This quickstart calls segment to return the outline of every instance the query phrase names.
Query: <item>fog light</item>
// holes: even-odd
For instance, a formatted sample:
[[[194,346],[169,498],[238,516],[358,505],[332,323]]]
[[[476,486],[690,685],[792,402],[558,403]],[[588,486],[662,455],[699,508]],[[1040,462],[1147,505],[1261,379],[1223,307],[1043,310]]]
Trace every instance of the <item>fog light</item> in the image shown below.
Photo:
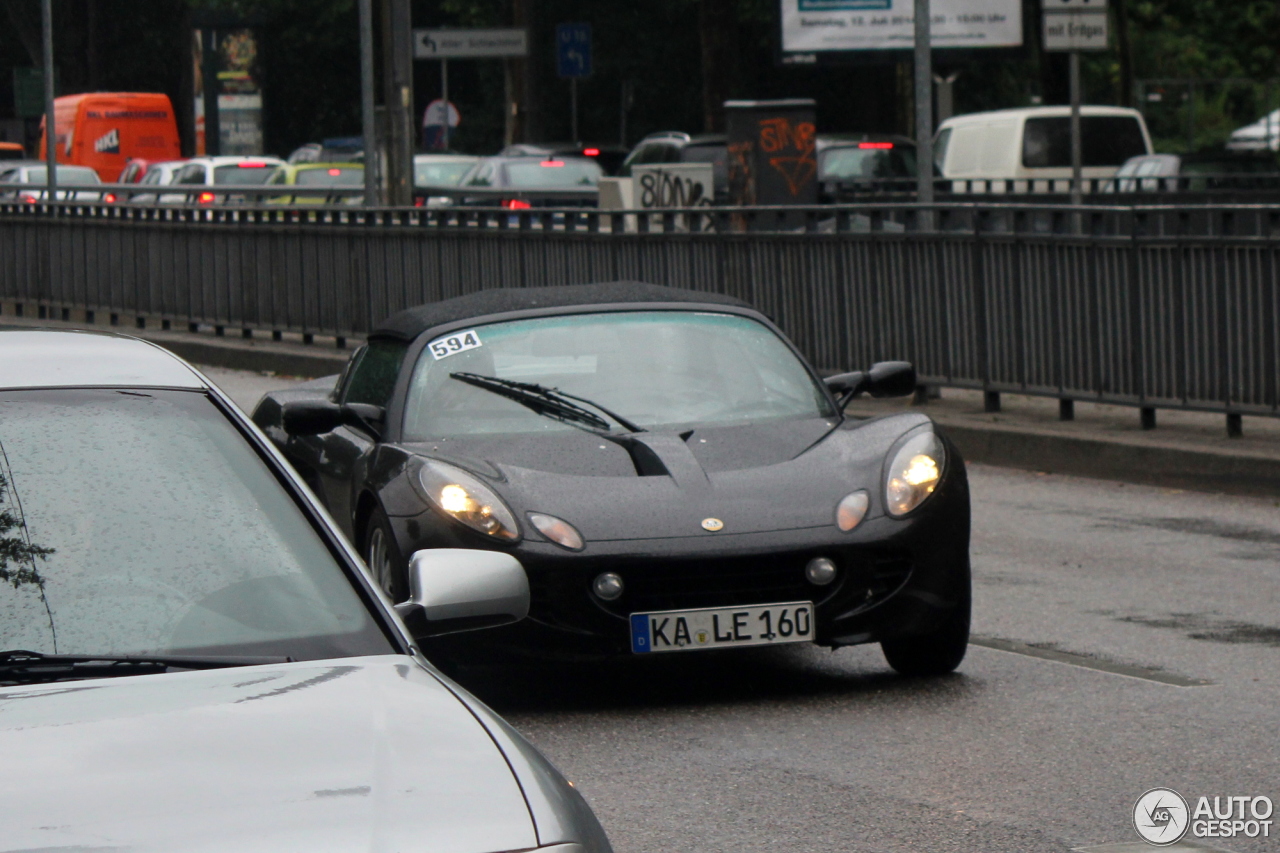
[[[606,572],[599,575],[594,579],[592,589],[596,596],[607,601],[614,601],[622,595],[624,588],[623,580],[618,574],[611,572]]]
[[[809,561],[805,569],[805,574],[808,581],[814,585],[823,586],[827,585],[835,580],[837,569],[836,565],[831,559],[824,557],[818,557]]]

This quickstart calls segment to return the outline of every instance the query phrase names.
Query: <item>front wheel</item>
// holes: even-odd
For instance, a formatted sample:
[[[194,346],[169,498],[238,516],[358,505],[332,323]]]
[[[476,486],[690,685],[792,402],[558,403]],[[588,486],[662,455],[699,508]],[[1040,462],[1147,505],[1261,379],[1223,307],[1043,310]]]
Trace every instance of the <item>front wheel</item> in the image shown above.
[[[388,520],[381,507],[373,509],[365,526],[362,553],[375,582],[386,592],[393,602],[398,603],[408,598],[407,581],[407,570],[397,545]]]
[[[970,577],[966,567],[963,592],[957,606],[946,614],[934,629],[924,634],[882,641],[881,646],[886,659],[893,669],[905,676],[934,676],[946,674],[956,669],[965,656],[969,639],[971,608]]]

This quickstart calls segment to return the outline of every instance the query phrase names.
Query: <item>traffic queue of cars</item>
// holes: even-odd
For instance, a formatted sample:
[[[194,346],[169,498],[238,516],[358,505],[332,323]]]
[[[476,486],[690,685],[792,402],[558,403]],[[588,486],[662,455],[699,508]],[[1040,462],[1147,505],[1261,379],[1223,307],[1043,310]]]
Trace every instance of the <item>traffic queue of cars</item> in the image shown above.
[[[79,187],[58,199],[119,201],[143,204],[358,204],[362,197],[364,155],[361,137],[339,137],[300,146],[285,160],[263,156],[178,158],[177,130],[167,96],[142,93],[93,93],[56,99],[57,146],[69,165],[96,172],[68,172],[68,184],[104,182],[175,187],[167,191],[127,192],[109,188],[96,195]],[[728,139],[723,135],[663,131],[646,136],[630,149],[610,144],[546,143],[508,145],[496,155],[484,157],[447,152],[418,154],[414,158],[414,203],[419,206],[582,207],[600,204],[600,181],[607,177],[630,178],[638,167],[701,163],[711,166],[710,204],[730,204]],[[1067,107],[1046,106],[957,115],[942,121],[935,139],[932,172],[943,192],[1062,192],[1071,178],[1070,117]],[[1278,173],[1270,153],[1251,158],[1227,151],[1157,156],[1141,113],[1124,107],[1084,106],[1081,120],[1083,175],[1092,189],[1104,192],[1272,188]],[[913,194],[919,168],[913,139],[890,134],[817,134],[814,171],[823,203],[852,202],[887,193]],[[2,181],[25,182],[43,166],[40,160],[0,159]],[[279,191],[300,181],[316,190],[293,195]],[[23,156],[21,147],[10,144],[0,152],[3,157]],[[45,196],[32,188],[20,197],[34,203]],[[1169,180],[1186,174],[1196,179]]]

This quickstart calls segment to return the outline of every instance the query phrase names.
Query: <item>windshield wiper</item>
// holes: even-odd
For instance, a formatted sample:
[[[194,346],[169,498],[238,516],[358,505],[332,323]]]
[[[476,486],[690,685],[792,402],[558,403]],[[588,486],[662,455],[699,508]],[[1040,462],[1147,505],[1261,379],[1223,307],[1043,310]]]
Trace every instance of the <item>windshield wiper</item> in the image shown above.
[[[291,662],[292,658],[285,656],[218,656],[152,655],[86,655],[52,654],[17,649],[0,652],[0,684],[23,684],[67,680],[160,673],[172,670],[197,670]]]
[[[633,422],[593,401],[538,384],[521,382],[466,372],[454,372],[450,377],[515,401],[537,413],[573,425],[585,425],[596,430],[609,431],[610,425],[605,419],[571,401],[584,403],[602,412],[630,432],[644,432],[645,430]]]

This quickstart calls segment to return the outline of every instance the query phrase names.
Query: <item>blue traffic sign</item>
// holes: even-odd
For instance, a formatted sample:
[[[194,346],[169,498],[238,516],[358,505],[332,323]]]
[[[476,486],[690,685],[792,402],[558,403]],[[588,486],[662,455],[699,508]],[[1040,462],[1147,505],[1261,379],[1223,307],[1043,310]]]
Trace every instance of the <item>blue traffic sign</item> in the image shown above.
[[[556,25],[556,51],[558,76],[562,78],[584,78],[592,75],[591,27],[590,23],[568,23]]]

